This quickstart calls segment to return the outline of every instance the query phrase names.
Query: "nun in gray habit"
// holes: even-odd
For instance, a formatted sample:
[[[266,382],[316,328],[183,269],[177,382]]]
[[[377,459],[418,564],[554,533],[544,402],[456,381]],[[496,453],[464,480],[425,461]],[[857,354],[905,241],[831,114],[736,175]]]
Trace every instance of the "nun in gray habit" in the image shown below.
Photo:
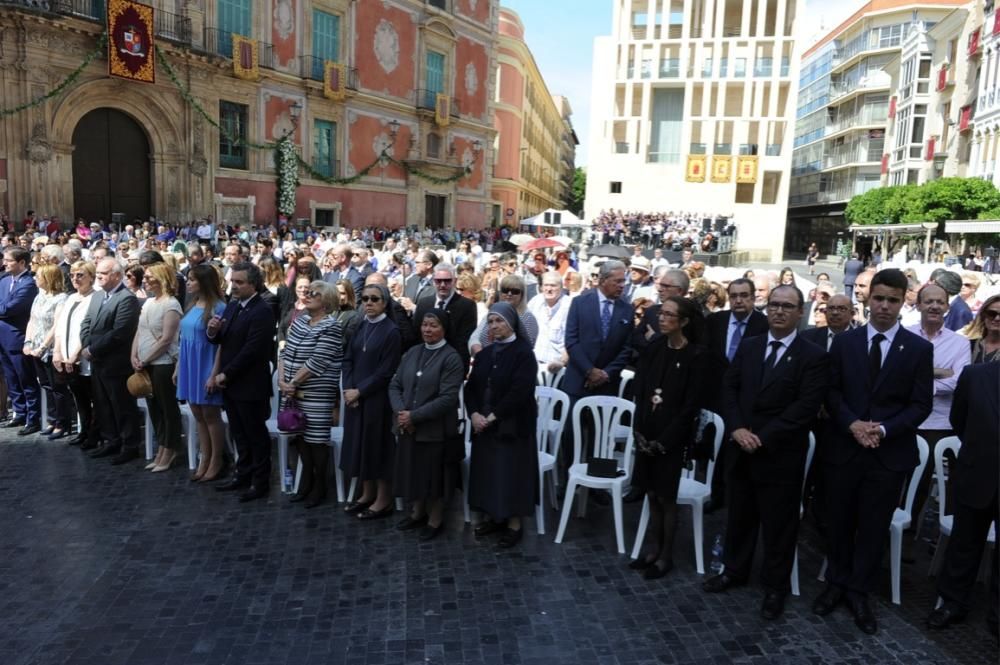
[[[500,547],[512,547],[520,541],[522,534],[522,517],[532,514],[539,499],[538,462],[536,439],[537,406],[535,396],[537,364],[532,347],[516,309],[505,301],[491,306],[487,318],[487,325],[494,342],[478,353],[464,393],[466,410],[473,427],[468,493],[470,507],[487,514],[489,518],[476,526],[475,535],[481,538],[498,532]]]
[[[459,460],[450,451],[458,435],[458,413],[459,395],[464,377],[464,364],[460,356],[446,341],[449,324],[448,314],[442,309],[431,309],[424,313],[418,329],[423,343],[410,349],[403,356],[399,366],[389,385],[389,400],[394,414],[393,428],[397,436],[394,476],[394,486],[397,496],[413,501],[412,512],[396,526],[400,531],[421,528],[420,540],[430,540],[442,531],[445,500],[459,477]]]

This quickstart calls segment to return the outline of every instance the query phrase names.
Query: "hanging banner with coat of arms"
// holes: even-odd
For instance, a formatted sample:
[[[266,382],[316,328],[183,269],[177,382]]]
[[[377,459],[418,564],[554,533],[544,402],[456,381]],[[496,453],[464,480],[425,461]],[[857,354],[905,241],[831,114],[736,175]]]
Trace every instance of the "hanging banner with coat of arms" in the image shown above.
[[[107,8],[108,58],[110,76],[141,82],[155,83],[154,50],[154,7],[127,0],[109,0]]]
[[[451,98],[447,95],[438,93],[436,96],[435,111],[435,121],[438,126],[443,127],[448,125],[450,121]]]
[[[758,156],[739,156],[737,163],[736,183],[741,184],[753,184],[757,182],[758,168]]]
[[[258,41],[236,34],[232,34],[232,54],[234,73],[236,77],[247,80],[257,80],[259,76],[258,51]]]
[[[345,99],[346,95],[346,69],[345,65],[331,61],[325,61],[324,66],[324,96],[335,101],[341,101]]]
[[[712,159],[712,166],[711,181],[714,183],[728,183],[731,179],[732,160],[730,155],[715,155]]]
[[[705,181],[706,159],[706,155],[688,155],[687,159],[685,180],[688,182],[696,182],[700,183]]]

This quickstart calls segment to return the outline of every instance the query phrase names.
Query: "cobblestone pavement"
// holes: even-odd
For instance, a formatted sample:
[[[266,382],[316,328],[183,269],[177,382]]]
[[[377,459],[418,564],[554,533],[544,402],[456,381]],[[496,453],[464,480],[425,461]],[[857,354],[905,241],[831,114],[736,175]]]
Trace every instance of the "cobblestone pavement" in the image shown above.
[[[572,519],[564,545],[554,545],[555,512],[548,514],[549,535],[537,536],[531,519],[523,543],[512,551],[499,551],[490,543],[476,542],[456,509],[445,535],[427,544],[391,528],[393,521],[358,523],[331,503],[310,511],[274,492],[268,500],[240,505],[235,498],[189,482],[184,469],[154,475],[142,472],[139,462],[114,468],[59,442],[28,441],[0,433],[0,529],[4,544],[0,565],[0,662],[4,665],[286,664],[473,664],[500,665],[706,663],[997,663],[997,652],[983,625],[985,594],[980,587],[976,610],[962,629],[930,637],[919,626],[934,590],[925,572],[926,544],[916,548],[919,562],[906,566],[901,611],[888,604],[888,572],[876,608],[881,630],[874,638],[861,635],[844,609],[823,620],[808,609],[820,586],[814,579],[821,559],[808,542],[800,546],[803,596],[789,600],[784,618],[770,624],[759,617],[760,589],[754,585],[719,596],[704,594],[694,568],[689,517],[683,509],[676,554],[677,568],[663,580],[645,582],[615,550],[610,508],[593,505],[585,520]],[[722,530],[722,516],[712,514],[705,525],[707,541]],[[625,511],[629,546],[637,519],[637,504]]]

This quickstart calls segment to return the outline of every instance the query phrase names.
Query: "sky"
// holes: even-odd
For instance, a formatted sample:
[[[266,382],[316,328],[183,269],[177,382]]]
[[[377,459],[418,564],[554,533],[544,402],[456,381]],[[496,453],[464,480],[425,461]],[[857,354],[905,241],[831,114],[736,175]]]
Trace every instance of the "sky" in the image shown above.
[[[568,97],[573,111],[572,121],[580,142],[575,163],[585,167],[588,157],[589,127],[590,116],[589,111],[593,42],[595,37],[610,34],[614,0],[501,0],[501,5],[517,12],[525,26],[525,38],[551,93]],[[865,0],[843,0],[837,3],[826,0],[804,0],[804,10],[800,4],[800,30],[806,49],[822,34],[821,27],[828,30],[834,27],[864,4]]]

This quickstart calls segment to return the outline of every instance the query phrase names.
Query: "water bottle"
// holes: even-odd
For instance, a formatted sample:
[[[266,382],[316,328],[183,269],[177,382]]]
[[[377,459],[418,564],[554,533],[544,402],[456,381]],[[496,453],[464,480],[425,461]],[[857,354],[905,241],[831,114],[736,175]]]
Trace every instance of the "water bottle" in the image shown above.
[[[938,508],[936,499],[932,496],[927,499],[923,517],[920,527],[920,533],[922,538],[925,542],[934,543],[936,532],[938,528]]]
[[[287,467],[284,472],[285,487],[289,488],[293,487],[294,480],[294,476],[292,470]]]
[[[722,535],[716,535],[711,549],[712,559],[709,567],[712,574],[717,575],[722,573],[724,566],[722,561],[723,549]]]

